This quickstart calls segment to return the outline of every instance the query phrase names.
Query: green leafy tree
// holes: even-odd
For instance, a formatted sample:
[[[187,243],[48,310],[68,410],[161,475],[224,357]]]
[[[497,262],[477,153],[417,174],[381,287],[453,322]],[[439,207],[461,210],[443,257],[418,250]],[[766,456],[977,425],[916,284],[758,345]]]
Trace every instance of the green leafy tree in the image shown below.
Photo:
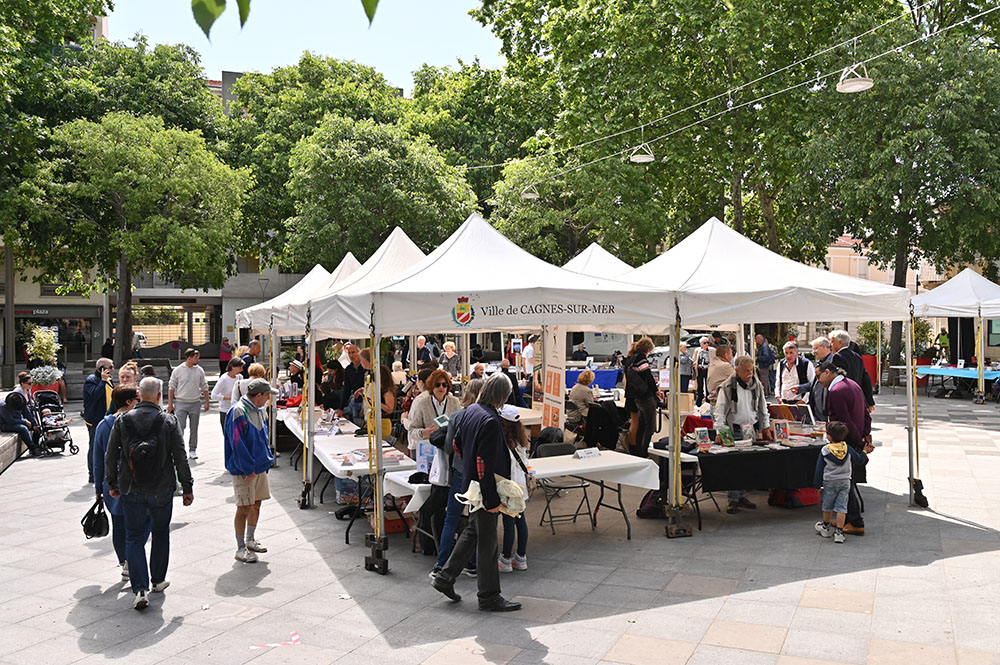
[[[37,153],[39,133],[45,122],[31,109],[36,99],[46,96],[54,86],[58,63],[66,49],[87,40],[92,26],[92,16],[104,15],[112,6],[105,0],[4,0],[0,5],[0,217],[9,216],[12,190],[22,178],[24,165],[32,161]]]
[[[539,68],[521,67],[519,76],[510,76],[506,71],[483,68],[477,60],[454,69],[424,65],[414,73],[413,102],[404,120],[411,131],[428,135],[445,155],[449,164],[473,167],[464,172],[480,202],[487,204],[486,213],[490,213],[489,202],[493,194],[493,187],[501,172],[501,167],[476,168],[527,156],[529,152],[524,144],[540,130],[552,127],[558,107],[558,96],[547,79],[539,75]]]
[[[212,141],[218,136],[222,117],[221,107],[207,86],[197,53],[187,46],[158,45],[151,48],[144,38],[137,37],[133,45],[102,40],[73,49],[61,49],[38,63],[41,68],[37,75],[45,85],[34,85],[17,96],[14,103],[24,122],[24,131],[6,135],[11,153],[19,155],[20,159],[0,160],[0,177],[8,184],[0,190],[0,222],[13,223],[12,199],[4,196],[14,194],[18,183],[31,177],[38,154],[45,150],[53,127],[80,117],[95,120],[112,111],[127,111],[134,114],[152,114],[162,117],[168,126],[200,131]]]
[[[330,115],[323,120],[315,132],[300,141],[289,158],[292,174],[287,188],[295,203],[295,216],[289,220],[287,231],[288,252],[301,264],[319,263],[332,270],[349,250],[361,256],[370,255],[398,224],[424,251],[429,251],[450,234],[476,207],[475,195],[459,171],[447,164],[439,151],[423,136],[414,137],[402,127]]]
[[[120,363],[131,351],[132,324],[131,307],[132,276],[138,272],[155,272],[185,288],[220,288],[236,267],[231,248],[235,247],[241,204],[251,183],[250,173],[225,166],[207,147],[201,134],[167,127],[158,117],[111,113],[96,122],[80,119],[57,127],[33,177],[19,188],[23,223],[18,230],[18,252],[24,262],[83,291],[118,289],[115,358]]]
[[[223,150],[228,163],[251,169],[257,184],[244,205],[245,242],[259,250],[261,258],[271,264],[284,259],[286,268],[306,270],[312,266],[306,259],[286,251],[285,222],[295,214],[294,203],[287,188],[290,173],[289,160],[292,150],[301,138],[311,135],[322,118],[329,113],[356,119],[371,119],[378,123],[393,123],[402,116],[404,102],[398,90],[388,85],[383,76],[371,68],[352,62],[319,57],[306,52],[296,65],[276,69],[269,74],[247,73],[234,84],[232,108],[242,110],[231,114],[228,126],[228,140]]]
[[[615,134],[670,115],[642,132],[629,132],[573,150],[579,164],[692,125],[651,146],[658,159],[647,173],[659,186],[660,214],[666,238],[682,237],[712,214],[729,221],[735,228],[772,249],[798,259],[818,259],[827,242],[793,227],[798,201],[783,195],[799,175],[792,150],[803,141],[804,119],[824,113],[807,86],[754,105],[753,99],[815,76],[849,57],[845,50],[803,65],[794,64],[804,56],[841,40],[844,4],[830,0],[808,3],[779,0],[706,3],[699,0],[670,0],[657,2],[569,0],[493,0],[474,14],[501,39],[512,72],[543,57],[561,95],[559,116],[553,135],[557,149]],[[884,0],[865,0],[850,7],[874,22],[900,10]],[[789,67],[783,74],[754,84],[749,83],[781,67]],[[681,110],[712,97],[710,102],[690,111]],[[725,92],[745,85],[730,96]]]
[[[513,163],[505,167],[502,180],[496,184],[496,195],[491,202],[495,207],[491,222],[509,238],[537,256],[560,266],[595,241],[623,260],[637,266],[655,256],[657,247],[664,239],[657,185],[646,169],[619,159],[609,160],[585,169],[572,171],[556,178],[546,180],[537,186],[538,200],[524,200],[521,193],[533,182],[548,174],[573,167],[564,165],[560,169],[551,156],[538,160]]]
[[[826,120],[812,127],[800,159],[809,176],[801,180],[797,193],[805,203],[801,211],[802,223],[830,235],[851,234],[860,244],[873,265],[894,269],[894,285],[906,286],[906,270],[924,259],[943,269],[960,262],[980,265],[986,274],[995,278],[1000,247],[1000,119],[995,111],[1000,105],[1000,56],[992,46],[971,35],[948,35],[917,43],[905,52],[882,59],[868,68],[877,83],[870,91],[848,97],[829,92],[831,113]],[[886,46],[927,35],[928,25],[902,22],[894,27]],[[898,357],[901,346],[901,324],[892,325],[890,348],[891,357]]]

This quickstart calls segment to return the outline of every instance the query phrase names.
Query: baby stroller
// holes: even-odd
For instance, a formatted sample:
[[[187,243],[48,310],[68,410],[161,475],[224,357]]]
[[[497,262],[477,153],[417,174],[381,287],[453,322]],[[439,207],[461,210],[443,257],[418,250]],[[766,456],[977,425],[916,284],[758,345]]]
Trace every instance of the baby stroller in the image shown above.
[[[71,454],[79,453],[79,447],[73,443],[69,427],[69,419],[64,412],[62,402],[57,392],[50,390],[39,390],[33,394],[32,408],[37,421],[40,426],[42,433],[39,443],[53,451],[57,449],[64,453],[67,446]]]

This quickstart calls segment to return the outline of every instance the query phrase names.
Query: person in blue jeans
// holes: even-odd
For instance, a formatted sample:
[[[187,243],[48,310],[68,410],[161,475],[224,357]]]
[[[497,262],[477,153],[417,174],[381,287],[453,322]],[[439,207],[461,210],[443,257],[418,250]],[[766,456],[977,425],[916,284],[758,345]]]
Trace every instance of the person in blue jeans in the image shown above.
[[[124,506],[122,500],[111,496],[105,466],[105,458],[111,431],[118,417],[138,404],[138,392],[135,385],[119,385],[112,391],[112,403],[116,411],[103,419],[95,429],[93,467],[95,475],[96,496],[98,500],[103,500],[111,519],[112,543],[122,570],[122,581],[129,581],[129,569],[126,554],[126,532]],[[144,527],[147,538],[151,523],[147,518]],[[117,468],[109,475],[117,475]]]
[[[445,517],[438,545],[438,557],[430,575],[432,576],[443,568],[452,552],[465,506],[455,498],[455,494],[464,492],[465,488],[461,457],[453,447],[454,436],[465,408],[475,403],[485,382],[483,379],[472,379],[467,386],[461,402],[462,409],[452,414],[449,419],[445,447],[451,449],[451,479]],[[474,554],[465,569],[475,576],[476,566],[476,558]]]
[[[512,456],[511,471],[511,479],[521,485],[524,490],[525,501],[528,497],[526,468],[527,454],[530,445],[530,439],[520,419],[518,409],[506,404],[500,412],[502,429]],[[527,570],[526,548],[528,539],[528,527],[525,514],[522,512],[517,518],[502,513],[502,529],[503,535],[501,552],[498,562],[499,573],[509,573],[515,570]],[[514,551],[515,534],[517,543]]]
[[[169,558],[169,536],[174,494],[178,480],[182,488],[184,506],[193,504],[193,482],[181,433],[175,417],[162,411],[162,382],[156,377],[146,377],[139,384],[140,403],[136,407],[119,417],[112,427],[105,459],[105,468],[118,473],[106,473],[109,497],[123,499],[126,544],[125,548],[135,609],[142,610],[148,606],[147,592],[163,592],[169,585],[166,576]],[[147,568],[145,544],[150,534],[153,539]]]

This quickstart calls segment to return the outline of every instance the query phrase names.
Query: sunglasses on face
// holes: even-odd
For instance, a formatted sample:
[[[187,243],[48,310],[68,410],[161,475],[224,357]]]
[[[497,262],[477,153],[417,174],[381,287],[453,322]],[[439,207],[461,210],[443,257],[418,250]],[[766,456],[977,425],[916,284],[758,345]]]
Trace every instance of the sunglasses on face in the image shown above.
[[[449,387],[449,384],[445,382],[439,382],[435,384],[435,387]]]

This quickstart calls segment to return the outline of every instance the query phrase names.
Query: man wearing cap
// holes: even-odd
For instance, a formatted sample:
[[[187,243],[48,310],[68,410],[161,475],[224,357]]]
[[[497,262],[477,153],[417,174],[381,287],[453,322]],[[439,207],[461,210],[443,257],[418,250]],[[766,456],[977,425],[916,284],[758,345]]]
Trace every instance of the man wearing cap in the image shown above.
[[[268,551],[256,538],[255,529],[258,524],[261,502],[270,498],[267,472],[274,462],[269,446],[269,435],[265,408],[271,396],[278,394],[264,378],[250,381],[245,395],[231,409],[226,418],[224,433],[224,446],[225,466],[232,478],[237,507],[234,524],[237,544],[236,560],[246,563],[258,562],[257,554]]]
[[[304,386],[304,373],[303,375],[304,366],[302,362],[296,359],[291,361],[288,368],[288,373],[289,381],[297,385],[301,391]]]

